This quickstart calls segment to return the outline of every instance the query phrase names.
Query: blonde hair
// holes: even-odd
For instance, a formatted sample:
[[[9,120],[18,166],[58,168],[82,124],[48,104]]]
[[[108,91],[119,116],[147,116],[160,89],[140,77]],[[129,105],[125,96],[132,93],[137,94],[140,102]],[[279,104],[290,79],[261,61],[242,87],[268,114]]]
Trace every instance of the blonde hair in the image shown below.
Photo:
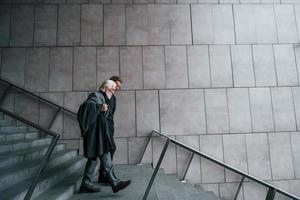
[[[116,87],[116,83],[114,81],[110,80],[105,80],[101,85],[98,90],[101,91],[99,90],[105,91],[106,88],[109,88]]]

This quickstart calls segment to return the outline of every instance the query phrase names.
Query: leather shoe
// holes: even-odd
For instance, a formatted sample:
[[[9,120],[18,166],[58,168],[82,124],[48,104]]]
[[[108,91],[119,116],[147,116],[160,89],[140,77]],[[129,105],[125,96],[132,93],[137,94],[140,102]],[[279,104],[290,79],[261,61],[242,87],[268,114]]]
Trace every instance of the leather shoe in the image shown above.
[[[127,187],[131,182],[131,180],[126,180],[128,181],[120,181],[116,186],[112,186],[112,189],[114,193],[116,193],[121,190]]]
[[[101,191],[99,187],[96,187],[92,185],[81,185],[79,192],[82,193],[92,193],[99,192]]]

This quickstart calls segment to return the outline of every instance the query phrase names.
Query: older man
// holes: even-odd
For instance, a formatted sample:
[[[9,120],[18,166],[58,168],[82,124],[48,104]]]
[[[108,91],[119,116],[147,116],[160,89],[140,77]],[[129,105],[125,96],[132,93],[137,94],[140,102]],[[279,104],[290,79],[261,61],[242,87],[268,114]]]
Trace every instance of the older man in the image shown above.
[[[116,99],[115,95],[112,95],[108,102],[110,109],[108,110],[108,114],[107,119],[108,129],[110,130],[112,135],[114,135],[114,115],[116,108]],[[106,175],[102,165],[100,165],[98,178],[98,182],[101,183],[109,183],[109,181]],[[113,76],[109,78],[116,83],[115,92],[119,91],[120,90],[122,85],[122,81],[120,77],[118,76]],[[113,153],[111,156],[113,160]]]
[[[88,160],[86,165],[82,182],[80,189],[80,192],[99,192],[101,188],[95,187],[92,183],[92,178],[97,165],[97,158],[99,157],[100,161],[100,165],[102,166],[114,193],[118,192],[126,187],[130,184],[130,180],[126,181],[121,181],[115,176],[114,171],[111,154],[112,156],[116,150],[113,134],[109,127],[107,118],[108,118],[110,108],[109,101],[115,93],[116,85],[115,81],[107,80],[101,86],[98,91],[91,93],[88,97],[80,107],[77,114],[78,120],[83,138],[83,143],[84,155]]]

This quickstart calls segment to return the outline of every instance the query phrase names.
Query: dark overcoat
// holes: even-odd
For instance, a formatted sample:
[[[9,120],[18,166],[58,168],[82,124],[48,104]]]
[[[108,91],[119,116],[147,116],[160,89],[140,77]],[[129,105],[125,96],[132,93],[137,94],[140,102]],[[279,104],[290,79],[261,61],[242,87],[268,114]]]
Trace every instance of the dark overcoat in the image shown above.
[[[94,158],[106,153],[111,152],[109,153],[114,154],[116,148],[114,140],[112,133],[109,129],[107,122],[107,112],[101,112],[101,108],[104,103],[106,103],[106,98],[102,92],[95,92],[90,94],[86,100],[80,105],[77,115],[77,117],[81,131],[81,134],[83,138],[83,144],[84,156],[88,158]]]

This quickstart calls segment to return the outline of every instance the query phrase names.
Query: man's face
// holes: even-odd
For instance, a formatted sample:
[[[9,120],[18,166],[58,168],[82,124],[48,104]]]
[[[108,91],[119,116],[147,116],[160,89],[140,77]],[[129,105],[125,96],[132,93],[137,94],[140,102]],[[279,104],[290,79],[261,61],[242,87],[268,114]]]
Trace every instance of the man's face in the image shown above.
[[[116,90],[116,87],[118,86],[111,86],[113,87],[108,87],[106,91],[109,95],[114,95],[114,94]]]
[[[115,91],[119,91],[121,89],[122,83],[119,81],[114,82],[116,83]]]

